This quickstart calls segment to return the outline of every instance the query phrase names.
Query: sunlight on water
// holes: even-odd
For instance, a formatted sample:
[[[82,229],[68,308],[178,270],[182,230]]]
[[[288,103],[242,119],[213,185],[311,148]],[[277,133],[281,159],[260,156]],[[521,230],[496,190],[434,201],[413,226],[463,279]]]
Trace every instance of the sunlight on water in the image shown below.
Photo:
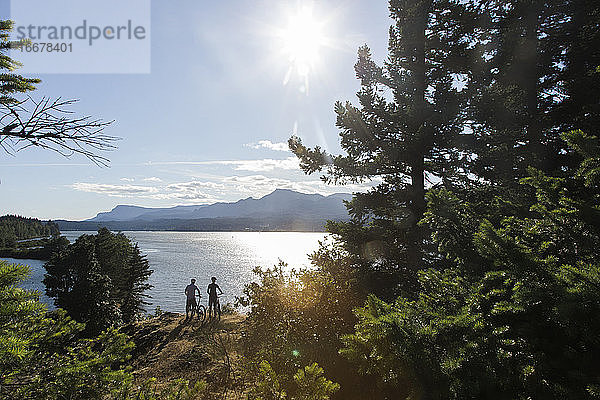
[[[196,278],[200,289],[204,293],[212,275],[218,278],[217,282],[227,296],[222,299],[222,303],[233,302],[235,297],[241,295],[244,285],[255,279],[252,269],[257,266],[267,268],[277,264],[280,259],[289,264],[290,269],[311,266],[307,255],[318,249],[318,242],[326,237],[326,233],[280,232],[143,232],[124,232],[127,236],[137,242],[143,254],[146,254],[151,267],[154,271],[149,281],[154,287],[149,293],[152,297],[147,310],[152,312],[158,304],[164,311],[184,312],[185,302],[183,291],[191,278]],[[16,261],[32,265],[33,276],[27,283],[27,288],[43,290],[43,262],[36,260],[20,260]],[[69,231],[62,234],[72,242],[83,233],[93,234],[97,232],[81,232]],[[203,295],[203,302],[207,303],[207,298]]]

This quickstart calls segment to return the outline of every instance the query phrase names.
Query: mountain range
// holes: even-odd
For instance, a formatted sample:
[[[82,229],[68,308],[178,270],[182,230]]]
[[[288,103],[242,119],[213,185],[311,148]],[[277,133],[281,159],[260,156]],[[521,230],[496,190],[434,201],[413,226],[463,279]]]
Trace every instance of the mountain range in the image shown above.
[[[278,189],[260,199],[248,198],[230,203],[221,202],[207,205],[178,206],[167,208],[150,208],[128,205],[119,205],[107,212],[100,212],[93,218],[83,221],[56,220],[61,230],[94,230],[104,225],[113,230],[172,230],[195,231],[263,230],[270,231],[292,230],[307,231],[323,231],[327,220],[345,220],[349,218],[343,201],[351,200],[352,194],[342,193],[325,196],[318,194],[308,194],[286,189]]]

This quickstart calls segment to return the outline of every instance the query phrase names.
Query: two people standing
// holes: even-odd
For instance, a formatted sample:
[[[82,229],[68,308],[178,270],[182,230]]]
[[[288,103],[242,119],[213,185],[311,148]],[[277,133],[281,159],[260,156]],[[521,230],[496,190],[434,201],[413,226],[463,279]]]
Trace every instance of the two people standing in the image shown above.
[[[193,318],[197,308],[196,293],[197,292],[199,297],[201,297],[200,291],[195,284],[196,280],[191,278],[191,283],[185,288],[186,302],[186,320],[190,319],[190,311],[191,313],[191,318]],[[217,289],[222,295],[223,293],[218,284],[216,284],[216,277],[212,277],[210,283],[207,288],[207,293],[209,296],[209,318],[213,315],[211,311],[214,311],[214,316],[220,315],[220,308],[218,300]]]

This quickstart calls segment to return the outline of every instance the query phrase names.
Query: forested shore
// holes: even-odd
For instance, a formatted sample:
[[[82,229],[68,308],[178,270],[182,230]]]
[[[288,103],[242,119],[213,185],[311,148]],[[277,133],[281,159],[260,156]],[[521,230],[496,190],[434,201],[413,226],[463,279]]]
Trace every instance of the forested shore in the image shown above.
[[[30,218],[13,215],[0,216],[0,257],[23,259],[31,259],[48,260],[55,249],[59,242],[60,229],[57,224],[51,221],[45,222],[35,218]]]

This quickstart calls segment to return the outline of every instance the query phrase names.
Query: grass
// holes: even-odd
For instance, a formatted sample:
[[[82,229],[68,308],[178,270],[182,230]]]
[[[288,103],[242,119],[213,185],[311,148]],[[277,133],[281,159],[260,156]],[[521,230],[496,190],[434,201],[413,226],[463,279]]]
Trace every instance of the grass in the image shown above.
[[[151,318],[126,327],[124,331],[129,334],[136,345],[131,361],[137,385],[153,377],[157,379],[157,386],[163,387],[176,380],[182,378],[190,381],[192,385],[198,381],[205,381],[208,385],[207,399],[243,399],[246,386],[243,371],[243,360],[241,356],[240,340],[245,317],[236,313],[223,315],[220,321],[216,320],[201,323],[197,321],[185,321],[183,314],[165,313],[160,316]]]

